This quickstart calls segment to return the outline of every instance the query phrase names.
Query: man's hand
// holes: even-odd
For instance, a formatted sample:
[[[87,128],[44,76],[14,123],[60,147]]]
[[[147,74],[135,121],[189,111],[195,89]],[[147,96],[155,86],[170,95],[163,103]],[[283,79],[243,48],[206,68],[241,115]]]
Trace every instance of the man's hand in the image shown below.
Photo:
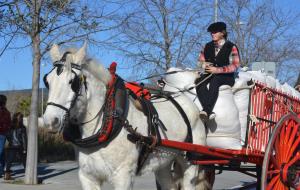
[[[205,72],[210,73],[217,73],[217,67],[216,67],[209,65],[205,68]]]
[[[207,66],[212,65],[214,64],[210,62],[204,62],[198,61],[197,64],[197,66],[203,68],[204,70]]]

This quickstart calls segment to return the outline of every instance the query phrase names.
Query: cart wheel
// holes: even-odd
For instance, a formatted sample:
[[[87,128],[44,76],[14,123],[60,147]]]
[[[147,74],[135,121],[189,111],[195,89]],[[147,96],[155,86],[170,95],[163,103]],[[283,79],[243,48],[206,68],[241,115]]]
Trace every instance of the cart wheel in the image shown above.
[[[296,114],[290,113],[281,118],[275,127],[273,131],[266,150],[263,162],[262,170],[261,183],[261,189],[264,190],[279,189],[286,190],[292,188],[299,190],[300,188],[300,125],[300,118]]]

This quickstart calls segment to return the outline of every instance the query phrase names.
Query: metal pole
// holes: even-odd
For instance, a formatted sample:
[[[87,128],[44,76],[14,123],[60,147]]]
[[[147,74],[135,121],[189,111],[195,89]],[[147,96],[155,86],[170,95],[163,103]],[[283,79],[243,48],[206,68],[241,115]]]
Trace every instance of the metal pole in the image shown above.
[[[215,0],[214,3],[214,22],[217,22],[218,20],[218,0]]]

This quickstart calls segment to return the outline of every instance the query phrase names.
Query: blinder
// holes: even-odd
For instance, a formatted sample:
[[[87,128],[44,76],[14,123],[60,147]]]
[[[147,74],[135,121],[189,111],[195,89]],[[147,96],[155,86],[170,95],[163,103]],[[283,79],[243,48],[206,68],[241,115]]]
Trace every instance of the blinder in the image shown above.
[[[74,80],[73,78],[70,82],[71,86],[71,88],[76,94],[79,93],[80,86],[81,84],[81,80],[79,76],[72,70],[72,71],[75,75]]]
[[[84,81],[85,79],[85,77],[82,77],[82,80],[72,69],[72,73],[73,72],[75,76],[74,79],[73,79],[70,81],[71,87],[71,89],[74,91],[72,92],[79,93],[80,87],[83,79]],[[43,80],[44,84],[47,89],[49,89],[49,84],[47,80],[47,77],[48,75],[51,71],[50,72],[44,75]]]
[[[47,78],[48,74],[52,72],[56,67],[57,69],[56,74],[59,75],[63,72],[63,67],[65,60],[66,62],[67,55],[71,53],[72,52],[65,52],[61,59],[55,62],[54,63],[54,68],[48,73],[44,75],[43,80],[44,84],[47,89],[49,89],[49,84],[47,80]],[[77,74],[72,68],[72,73],[74,73],[75,77],[70,81],[71,87],[71,88],[75,94],[79,93],[80,87],[82,82],[86,83],[85,82],[85,78],[83,75],[82,77],[77,75]],[[81,68],[80,66],[73,63],[71,63],[71,67],[75,69],[81,70]]]

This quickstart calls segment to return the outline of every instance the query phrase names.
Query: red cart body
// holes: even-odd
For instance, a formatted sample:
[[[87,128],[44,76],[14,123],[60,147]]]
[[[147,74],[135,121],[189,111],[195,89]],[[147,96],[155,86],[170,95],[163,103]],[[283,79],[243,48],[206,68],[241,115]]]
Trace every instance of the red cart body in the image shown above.
[[[234,150],[217,148],[206,146],[169,140],[162,140],[160,145],[163,146],[201,154],[202,158],[193,161],[194,164],[209,165],[218,165],[226,169],[239,171],[254,176],[248,171],[256,171],[258,180],[262,189],[287,189],[292,186],[295,189],[300,189],[300,129],[300,99],[288,95],[282,92],[259,83],[255,83],[251,90],[249,103],[248,120],[248,125],[245,144],[241,150]],[[239,162],[246,162],[256,164],[255,169],[245,168],[240,167]]]

